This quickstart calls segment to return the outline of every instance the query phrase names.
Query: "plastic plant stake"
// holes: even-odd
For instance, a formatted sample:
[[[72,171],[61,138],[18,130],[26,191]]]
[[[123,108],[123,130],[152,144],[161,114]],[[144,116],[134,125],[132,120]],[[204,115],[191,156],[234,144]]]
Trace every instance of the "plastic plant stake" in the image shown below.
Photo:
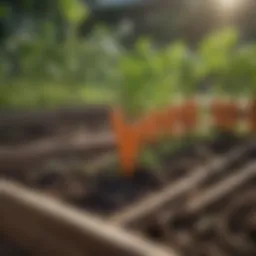
[[[149,114],[134,123],[126,124],[124,116],[121,110],[114,110],[111,114],[113,128],[117,143],[117,148],[122,169],[126,175],[130,175],[133,173],[139,151],[145,144],[156,142],[160,137],[167,135],[171,135],[175,136],[181,132],[179,130],[177,134],[175,130],[177,124],[181,125],[180,129],[183,136],[195,130],[199,121],[198,117],[200,109],[196,101],[192,99],[187,101],[180,106],[167,107],[166,109]],[[211,115],[214,120],[214,126],[221,130],[230,131],[234,131],[234,129],[238,123],[239,104],[235,102],[224,102],[217,100],[215,100],[211,103],[209,115]],[[256,132],[256,103],[254,100],[250,106],[249,121],[251,126],[252,132]]]
[[[140,120],[138,123],[140,131],[140,135],[141,139],[144,143],[153,143],[157,139],[161,132],[161,127],[162,121],[161,123],[162,117],[162,116],[160,112],[154,112]]]
[[[250,131],[252,132],[256,132],[256,100],[252,100],[250,103],[249,110],[249,119]]]
[[[214,122],[215,126],[221,129],[227,130],[228,131],[232,131],[235,127],[238,122],[238,104],[234,102],[227,102],[213,101],[212,105],[211,106],[211,114],[214,120]]]
[[[182,120],[185,125],[187,130],[193,128],[196,122],[196,115],[195,111],[197,110],[194,104],[192,106],[190,103],[180,107],[169,107],[161,111],[156,111],[152,113],[132,124],[126,124],[124,116],[121,110],[116,110],[111,113],[111,119],[115,136],[116,136],[117,148],[120,160],[122,170],[127,174],[131,174],[135,166],[137,156],[141,147],[144,144],[157,142],[158,138],[168,134],[172,134],[175,123],[180,122],[181,115],[181,109],[183,114]]]
[[[126,124],[124,118],[123,114],[121,110],[114,110],[111,114],[111,119],[113,128],[117,143],[117,148],[122,169],[126,175],[131,175],[135,167],[136,158],[137,156],[140,145],[140,136],[138,128],[136,125],[130,125]]]

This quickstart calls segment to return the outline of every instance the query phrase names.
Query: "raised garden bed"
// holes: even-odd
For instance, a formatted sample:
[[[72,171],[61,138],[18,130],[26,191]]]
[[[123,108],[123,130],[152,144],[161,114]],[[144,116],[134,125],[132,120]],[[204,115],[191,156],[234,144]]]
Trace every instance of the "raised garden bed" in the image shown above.
[[[87,145],[87,150],[76,150],[52,151],[39,161],[32,160],[33,164],[25,164],[26,168],[19,167],[19,162],[15,159],[17,165],[12,165],[5,177],[22,184],[31,189],[63,202],[69,207],[74,208],[89,218],[86,212],[103,219],[111,225],[118,226],[123,230],[139,234],[155,246],[160,244],[170,252],[174,251],[177,256],[193,255],[197,256],[210,255],[246,255],[251,256],[255,254],[255,193],[256,164],[254,160],[255,156],[255,137],[237,137],[229,134],[221,134],[212,139],[198,139],[184,145],[177,151],[160,154],[161,165],[159,169],[149,168],[145,166],[138,166],[133,176],[126,177],[117,169],[111,165],[109,159],[113,158],[115,142],[111,138],[104,148],[99,141],[99,146],[92,154],[93,144]],[[15,248],[3,239],[1,248]],[[150,255],[141,249],[141,253],[135,252],[126,255]],[[14,256],[24,255],[20,251],[13,251]],[[247,224],[240,222],[237,228],[236,223],[240,219],[244,219]],[[236,202],[236,198],[244,193],[243,199]],[[20,222],[25,221],[24,216],[20,215]],[[95,249],[92,249],[92,256],[102,254],[95,254]],[[119,252],[112,255],[121,255],[122,248]],[[79,239],[87,239],[82,234]],[[25,163],[32,163],[29,158]],[[13,162],[10,156],[9,162]],[[40,207],[39,212],[44,211]],[[231,215],[230,209],[234,209]],[[13,218],[18,217],[14,213]],[[233,242],[239,239],[239,243]]]
[[[1,219],[0,232],[13,243],[6,244],[6,239],[1,241],[5,246],[4,250],[9,251],[13,250],[13,256],[21,256],[21,252],[20,248],[26,248],[31,255],[48,255],[52,256],[59,255],[72,255],[76,256],[85,255],[99,256],[108,255],[142,256],[146,255],[173,256],[177,255],[171,250],[160,246],[154,245],[141,238],[136,235],[109,224],[84,212],[80,212],[48,197],[46,197],[13,183],[2,181],[1,186],[2,195],[0,201],[3,208],[0,213]],[[16,245],[13,249],[12,245]]]

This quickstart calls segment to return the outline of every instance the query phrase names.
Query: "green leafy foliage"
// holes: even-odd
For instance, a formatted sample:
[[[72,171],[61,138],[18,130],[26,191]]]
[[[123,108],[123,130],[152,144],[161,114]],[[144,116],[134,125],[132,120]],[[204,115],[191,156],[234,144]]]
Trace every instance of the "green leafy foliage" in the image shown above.
[[[212,93],[220,95],[224,95],[235,96],[243,94],[251,89],[251,80],[253,75],[250,71],[252,68],[251,58],[256,55],[253,48],[239,45],[239,37],[237,33],[234,29],[226,29],[217,32],[204,39],[199,46],[198,53],[202,63],[201,74],[204,76],[211,75],[213,79]]]
[[[128,116],[140,115],[146,111],[163,107],[164,105],[169,104],[171,100],[183,91],[185,93],[185,87],[182,87],[184,78],[183,73],[186,63],[188,51],[187,47],[181,42],[175,42],[163,49],[156,49],[146,40],[144,39],[139,41],[134,51],[122,56],[120,62],[120,72],[122,83],[120,90],[120,103],[127,112]]]
[[[84,4],[79,0],[58,0],[61,11],[65,18],[71,25],[76,26],[80,24],[88,15],[88,10]]]
[[[76,104],[87,102],[116,104],[122,107],[129,118],[134,118],[148,111],[161,108],[177,98],[187,97],[198,93],[200,89],[199,85],[207,78],[210,78],[208,92],[235,96],[244,95],[256,95],[256,48],[255,44],[245,45],[240,45],[239,36],[234,29],[229,29],[218,31],[208,36],[199,43],[197,50],[191,50],[183,41],[175,41],[164,47],[158,48],[147,39],[141,38],[132,50],[125,49],[121,46],[114,33],[101,28],[94,30],[92,34],[84,38],[77,35],[78,26],[88,17],[89,11],[80,0],[58,0],[58,5],[62,15],[68,24],[65,35],[61,40],[58,34],[59,27],[50,20],[24,26],[6,40],[0,50],[0,108],[21,107],[50,107],[62,104]]]
[[[212,72],[217,72],[221,71],[229,66],[229,60],[238,42],[238,36],[235,30],[231,29],[225,29],[227,30],[222,30],[215,33],[207,37],[200,43],[199,48],[199,55],[204,63],[207,69]]]
[[[244,46],[239,48],[236,52],[230,59],[230,63],[225,73],[224,74],[222,84],[223,82],[223,88],[226,84],[226,90],[231,94],[238,95],[251,95],[251,96],[255,95],[256,91],[255,92],[256,86],[256,59],[255,61],[256,53],[256,45],[250,45],[248,46]]]
[[[86,38],[80,38],[76,35],[77,27],[77,21],[70,20],[66,20],[71,25],[67,27],[67,36],[60,41],[58,37],[57,28],[53,22],[45,21],[39,22],[35,28],[33,25],[22,27],[20,32],[14,34],[5,41],[0,51],[1,56],[0,65],[0,108],[20,107],[49,107],[61,104],[78,104],[86,101],[95,102],[113,101],[114,93],[114,85],[108,86],[106,91],[105,83],[112,83],[116,69],[116,65],[121,49],[112,35],[100,28],[96,29],[93,34]],[[64,0],[62,9],[67,8],[65,12],[83,9],[83,6],[77,6],[75,1],[68,1],[69,5]],[[71,9],[71,2],[75,3],[76,8]],[[83,16],[86,20],[85,10]],[[80,20],[82,16],[80,12]]]

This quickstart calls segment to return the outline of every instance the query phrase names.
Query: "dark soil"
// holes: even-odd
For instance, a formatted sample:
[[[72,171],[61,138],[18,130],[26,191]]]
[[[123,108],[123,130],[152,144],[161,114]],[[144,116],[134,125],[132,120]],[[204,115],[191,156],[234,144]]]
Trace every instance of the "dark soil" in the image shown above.
[[[167,205],[157,210],[147,214],[143,221],[137,222],[135,216],[132,225],[130,223],[131,228],[136,230],[151,240],[157,242],[162,243],[179,251],[181,256],[190,255],[201,256],[205,255],[234,256],[251,256],[256,255],[256,244],[255,235],[256,227],[255,223],[256,203],[256,175],[255,154],[256,152],[255,147],[247,154],[239,157],[230,163],[223,169],[213,175],[189,191],[178,196]],[[247,168],[251,165],[250,169]]]
[[[65,156],[64,158],[60,158],[45,165],[39,166],[35,169],[25,172],[22,182],[31,187],[44,193],[50,194],[70,202],[74,206],[96,213],[100,215],[107,216],[119,211],[123,208],[166,186],[179,180],[188,175],[193,168],[205,164],[217,155],[225,153],[236,145],[242,142],[240,139],[223,135],[216,140],[200,141],[189,145],[172,154],[167,157],[166,155],[162,156],[162,165],[161,170],[150,170],[144,167],[138,167],[133,176],[130,177],[122,176],[118,170],[112,170],[108,167],[101,171],[97,171],[93,174],[87,174],[86,170],[81,170],[84,164],[83,159],[70,156]],[[206,182],[205,187],[209,185]],[[19,177],[15,177],[20,181]],[[207,182],[214,182],[212,180]]]
[[[95,132],[101,130],[108,129],[109,125],[108,119],[109,107],[105,106],[98,106],[89,105],[91,106],[73,107],[69,107],[51,110],[12,111],[0,112],[0,138],[1,146],[6,145],[17,145],[34,141],[38,139],[47,138],[59,134],[65,134],[71,131],[73,131],[79,128]]]
[[[64,155],[53,155],[51,159],[22,171],[13,170],[9,174],[8,178],[22,183],[41,192],[65,201],[78,208],[109,218],[120,213],[130,207],[145,200],[152,195],[156,194],[168,187],[175,187],[177,183],[193,175],[193,171],[212,162],[218,156],[222,156],[245,143],[246,138],[239,138],[226,134],[221,134],[212,140],[198,140],[172,154],[161,154],[161,164],[160,169],[150,169],[144,166],[139,166],[134,174],[129,177],[122,176],[117,168],[107,166],[101,170],[97,170],[93,173],[89,173],[86,167],[88,163],[85,159],[85,155],[68,152]],[[153,212],[148,214],[144,221],[136,221],[136,215],[129,225],[118,223],[128,228],[134,229],[153,241],[174,247],[183,255],[200,256],[206,255],[223,256],[251,256],[256,255],[255,246],[255,226],[242,224],[242,219],[250,223],[252,218],[248,212],[255,211],[255,200],[248,200],[248,206],[233,206],[237,197],[250,189],[246,195],[255,195],[255,177],[246,182],[242,182],[234,191],[225,192],[213,197],[217,192],[212,192],[215,187],[227,180],[227,186],[233,186],[228,179],[238,174],[239,170],[243,170],[247,164],[253,161],[256,154],[255,149],[231,162],[222,169],[202,181],[187,192],[176,197],[167,204]],[[0,250],[0,255],[17,256],[30,255],[25,252],[21,251],[11,244],[1,239]],[[234,229],[234,219],[240,223],[239,234],[242,238],[240,247],[233,242]],[[234,218],[228,214],[229,207],[234,207]],[[96,152],[92,155],[97,160],[100,152]],[[36,138],[43,135],[38,131]],[[243,202],[247,202],[248,197],[246,196]],[[236,210],[241,208],[246,210],[239,210],[236,215]],[[201,196],[209,196],[205,199]],[[19,141],[22,142],[21,136]]]
[[[0,255],[3,256],[32,256],[29,252],[23,249],[22,249],[18,246],[12,242],[8,241],[6,238],[0,237]]]

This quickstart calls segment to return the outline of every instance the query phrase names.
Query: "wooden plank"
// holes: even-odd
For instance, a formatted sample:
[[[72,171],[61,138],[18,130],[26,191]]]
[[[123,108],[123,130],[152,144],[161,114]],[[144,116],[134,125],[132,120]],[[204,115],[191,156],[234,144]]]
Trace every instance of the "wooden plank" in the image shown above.
[[[96,218],[86,213],[77,211],[74,209],[70,208],[59,202],[28,190],[15,184],[4,181],[0,182],[0,203],[1,207],[0,216],[0,234],[6,235],[21,246],[25,248],[30,249],[33,255],[66,256],[75,256],[94,255],[101,256],[105,255],[128,256],[178,256],[174,251],[150,243],[143,239],[136,236],[117,227],[111,226],[102,220]]]

